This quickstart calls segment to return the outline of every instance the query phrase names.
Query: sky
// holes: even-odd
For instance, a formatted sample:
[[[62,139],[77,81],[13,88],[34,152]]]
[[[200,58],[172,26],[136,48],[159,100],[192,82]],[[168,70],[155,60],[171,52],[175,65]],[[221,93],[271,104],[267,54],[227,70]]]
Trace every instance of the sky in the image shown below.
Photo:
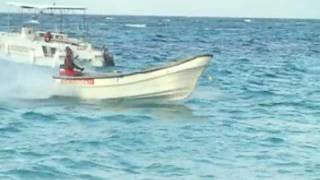
[[[21,2],[39,4],[53,4],[54,1],[59,5],[74,5],[88,7],[88,14],[124,15],[154,15],[177,16],[199,16],[222,17],[236,17],[281,18],[301,18],[320,19],[320,0],[12,0],[9,2]],[[5,1],[0,1],[0,12],[6,12],[8,8]]]

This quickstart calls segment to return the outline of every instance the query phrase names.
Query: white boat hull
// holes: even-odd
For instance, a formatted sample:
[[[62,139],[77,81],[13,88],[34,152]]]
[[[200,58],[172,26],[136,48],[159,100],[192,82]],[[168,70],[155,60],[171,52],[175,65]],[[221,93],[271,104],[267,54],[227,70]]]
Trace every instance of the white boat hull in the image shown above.
[[[211,55],[205,55],[203,56],[199,56],[186,60],[177,62],[177,63],[163,67],[130,74],[89,77],[55,77],[56,85],[56,90],[55,95],[60,96],[77,97],[83,99],[95,99],[93,100],[102,99],[145,99],[154,98],[171,101],[181,100],[190,96],[196,86],[198,80],[202,73],[209,64],[212,57]]]

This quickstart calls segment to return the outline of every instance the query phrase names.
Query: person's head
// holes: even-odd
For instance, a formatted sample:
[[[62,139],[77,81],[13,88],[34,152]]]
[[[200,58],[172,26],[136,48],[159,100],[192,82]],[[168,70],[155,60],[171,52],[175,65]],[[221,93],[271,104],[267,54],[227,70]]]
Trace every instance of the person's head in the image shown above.
[[[72,54],[72,50],[68,45],[65,50],[67,54]]]

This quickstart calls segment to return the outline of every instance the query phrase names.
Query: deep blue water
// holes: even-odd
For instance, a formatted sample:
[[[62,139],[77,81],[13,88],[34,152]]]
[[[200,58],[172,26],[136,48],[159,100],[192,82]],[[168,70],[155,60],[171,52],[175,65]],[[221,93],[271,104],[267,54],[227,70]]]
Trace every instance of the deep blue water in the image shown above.
[[[199,84],[192,97],[185,101],[171,104],[146,104],[139,102],[127,102],[81,101],[73,99],[50,98],[50,82],[51,70],[4,62],[0,61],[0,179],[320,179],[320,24],[320,20],[291,20],[253,19],[250,24],[241,19],[164,17],[115,17],[107,19],[103,16],[89,16],[91,40],[99,45],[107,44],[110,50],[115,56],[119,71],[134,71],[155,65],[166,63],[171,59],[205,53],[211,53],[215,55],[214,61],[201,78]],[[6,16],[0,16],[2,30],[6,29]],[[74,17],[69,21],[77,21],[80,17]],[[76,36],[78,31],[70,30]]]

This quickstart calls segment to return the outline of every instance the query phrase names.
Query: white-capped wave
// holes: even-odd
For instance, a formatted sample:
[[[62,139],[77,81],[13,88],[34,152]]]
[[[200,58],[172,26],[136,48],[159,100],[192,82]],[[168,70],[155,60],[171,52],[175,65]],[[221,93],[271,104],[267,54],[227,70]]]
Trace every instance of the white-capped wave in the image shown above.
[[[114,20],[114,18],[112,17],[105,17],[106,20]]]
[[[148,26],[145,24],[125,24],[126,27],[137,28],[145,28]]]
[[[249,23],[253,22],[252,21],[251,19],[244,19],[244,22]]]

